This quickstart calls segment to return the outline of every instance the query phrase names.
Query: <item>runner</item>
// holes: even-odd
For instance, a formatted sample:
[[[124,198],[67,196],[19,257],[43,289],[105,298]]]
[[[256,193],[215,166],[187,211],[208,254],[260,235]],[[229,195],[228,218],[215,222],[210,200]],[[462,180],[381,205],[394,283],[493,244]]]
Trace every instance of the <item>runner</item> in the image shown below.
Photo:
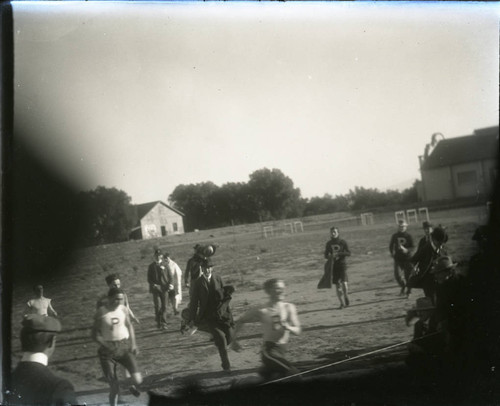
[[[98,309],[94,317],[94,324],[92,330],[92,337],[100,346],[98,350],[98,354],[101,365],[102,371],[110,386],[109,401],[110,405],[117,406],[119,391],[119,382],[116,370],[116,364],[118,363],[124,366],[130,374],[135,385],[131,385],[129,389],[134,396],[138,397],[140,393],[136,386],[142,384],[142,376],[138,369],[137,363],[135,357],[138,353],[138,349],[136,344],[134,328],[130,320],[129,311],[124,305],[124,291],[118,288],[111,288],[108,294],[108,303]]]
[[[398,225],[398,231],[391,236],[389,248],[390,253],[394,260],[394,276],[401,289],[400,296],[406,295],[408,299],[411,293],[411,288],[408,284],[408,280],[412,270],[412,266],[410,260],[412,254],[411,251],[414,246],[412,236],[406,231],[408,225],[405,220],[399,220]]]
[[[279,279],[268,279],[263,286],[264,290],[269,297],[269,301],[265,305],[257,307],[248,311],[240,317],[236,324],[233,339],[231,346],[236,352],[242,349],[236,337],[244,324],[254,322],[260,322],[262,327],[263,341],[261,356],[263,367],[259,370],[259,374],[265,380],[276,379],[280,377],[292,375],[300,372],[285,358],[286,346],[289,340],[290,333],[298,336],[301,332],[301,326],[298,317],[295,305],[283,301],[284,297],[285,285],[284,281]]]
[[[331,238],[326,244],[324,254],[325,259],[327,259],[324,268],[324,274],[318,285],[319,289],[332,287],[332,282],[336,287],[336,291],[340,304],[339,310],[347,307],[350,303],[348,293],[348,280],[346,262],[345,258],[351,255],[347,244],[345,240],[339,238],[339,229],[333,225],[330,230]]]
[[[108,287],[108,291],[112,288],[121,288],[121,281],[119,273],[112,273],[114,274],[107,275],[105,279],[106,283]],[[139,319],[136,317],[130,307],[127,295],[124,292],[124,305],[129,311],[131,319],[137,323],[140,323]],[[96,303],[96,311],[100,307],[105,305],[108,301],[108,297],[107,292],[99,298]]]
[[[44,316],[48,316],[57,317],[58,315],[56,311],[53,308],[51,303],[52,299],[44,297],[43,292],[43,285],[37,285],[33,287],[33,291],[35,294],[35,298],[31,299],[27,302],[26,307],[24,314],[36,314]]]

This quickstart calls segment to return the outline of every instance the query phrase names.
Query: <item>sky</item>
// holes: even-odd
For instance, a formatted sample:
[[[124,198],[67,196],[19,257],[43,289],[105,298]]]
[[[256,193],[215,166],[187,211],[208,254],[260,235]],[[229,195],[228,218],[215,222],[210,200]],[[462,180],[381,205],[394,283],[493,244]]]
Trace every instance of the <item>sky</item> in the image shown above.
[[[211,181],[219,186],[229,182],[247,182],[251,173],[261,168],[280,169],[301,191],[302,197],[345,194],[356,186],[384,190],[408,187],[420,177],[418,157],[436,131],[448,138],[472,134],[475,129],[499,125],[499,3],[307,2],[161,2],[141,3],[97,2],[14,2],[14,134],[28,143],[37,155],[80,190],[90,190],[100,185],[124,190],[135,204],[167,199],[177,185]]]

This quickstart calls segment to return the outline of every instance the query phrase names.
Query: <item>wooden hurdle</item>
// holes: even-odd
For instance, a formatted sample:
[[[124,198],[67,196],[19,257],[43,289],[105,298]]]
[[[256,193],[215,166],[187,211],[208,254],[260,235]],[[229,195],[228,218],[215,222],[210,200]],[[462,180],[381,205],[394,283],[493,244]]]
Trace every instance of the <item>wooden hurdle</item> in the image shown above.
[[[406,221],[406,216],[405,211],[395,211],[395,220],[397,225],[399,222],[399,220],[403,220]]]
[[[417,210],[415,209],[408,209],[406,212],[407,217],[407,221],[409,225],[411,223],[411,219],[414,219],[415,223],[419,223],[418,222]]]

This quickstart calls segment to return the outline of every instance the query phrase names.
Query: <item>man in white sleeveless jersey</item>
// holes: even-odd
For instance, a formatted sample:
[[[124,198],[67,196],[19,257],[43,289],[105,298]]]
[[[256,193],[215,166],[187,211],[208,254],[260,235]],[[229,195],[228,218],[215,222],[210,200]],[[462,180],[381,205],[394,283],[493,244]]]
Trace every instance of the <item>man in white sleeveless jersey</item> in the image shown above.
[[[142,376],[138,369],[135,357],[139,351],[136,344],[134,328],[130,320],[130,314],[128,309],[124,305],[124,291],[118,288],[111,288],[108,293],[108,303],[100,307],[95,314],[92,332],[92,337],[100,346],[98,350],[98,354],[101,365],[102,371],[110,386],[109,401],[111,406],[116,406],[118,401],[119,389],[119,383],[116,371],[116,364],[118,363],[124,366],[128,371],[131,376],[134,383],[139,386],[142,382]],[[136,386],[132,385],[130,391],[136,398],[140,393]]]
[[[260,322],[262,327],[263,341],[261,355],[263,366],[258,373],[265,379],[274,379],[299,373],[299,372],[285,357],[286,346],[289,340],[290,333],[298,336],[301,332],[301,326],[298,317],[295,305],[283,301],[284,297],[285,284],[283,280],[275,279],[270,279],[265,282],[263,288],[269,297],[269,301],[263,306],[257,307],[246,312],[236,323],[232,347],[234,350],[238,351],[242,348],[237,340],[237,335],[244,323]]]

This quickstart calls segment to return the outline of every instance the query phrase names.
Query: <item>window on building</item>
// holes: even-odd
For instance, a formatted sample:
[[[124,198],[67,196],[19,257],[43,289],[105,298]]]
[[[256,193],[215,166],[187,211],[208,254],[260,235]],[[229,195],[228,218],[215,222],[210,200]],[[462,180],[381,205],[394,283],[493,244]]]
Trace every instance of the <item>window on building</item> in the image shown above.
[[[457,182],[458,186],[472,183],[477,183],[477,176],[476,171],[468,171],[464,172],[458,172],[457,175]]]
[[[172,225],[174,233],[175,232],[179,231],[178,230],[177,223],[174,222]]]

